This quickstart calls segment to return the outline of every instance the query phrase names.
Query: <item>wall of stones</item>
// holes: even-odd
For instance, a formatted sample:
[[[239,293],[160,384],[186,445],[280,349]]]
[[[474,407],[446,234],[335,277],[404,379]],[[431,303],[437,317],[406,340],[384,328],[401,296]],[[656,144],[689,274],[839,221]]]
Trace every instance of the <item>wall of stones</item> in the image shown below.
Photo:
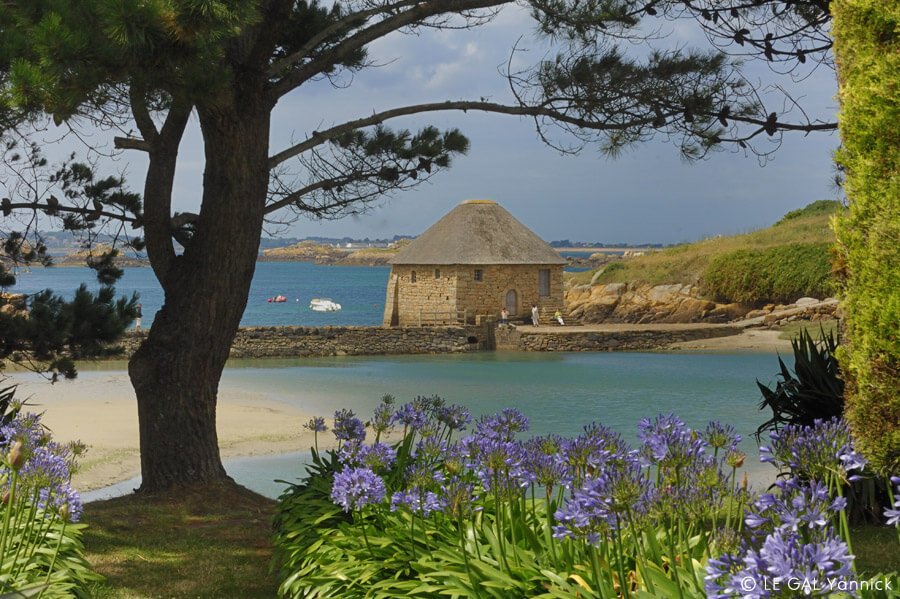
[[[666,349],[673,343],[733,335],[741,333],[740,327],[716,327],[679,330],[621,330],[612,332],[580,331],[560,328],[560,332],[529,332],[526,327],[520,327],[518,343],[520,350],[527,351],[644,351]]]
[[[460,306],[465,305],[478,314],[488,314],[497,316],[504,305],[507,292],[512,289],[517,292],[518,306],[515,314],[511,313],[511,319],[530,318],[531,304],[537,304],[545,321],[558,309],[564,310],[564,299],[563,270],[562,265],[487,265],[458,267],[458,280],[457,284],[458,302]],[[539,268],[550,268],[550,295],[546,297],[539,297]],[[482,280],[476,282],[474,272],[477,267],[482,271]]]
[[[643,351],[665,349],[673,343],[739,334],[741,328],[728,326],[675,330],[622,330],[601,332],[562,327],[557,331],[531,332],[529,327],[502,327],[497,330],[490,324],[485,326],[387,328],[371,327],[251,327],[239,329],[231,351],[231,358],[309,357],[359,355],[444,354],[496,349],[527,351]],[[147,333],[128,332],[121,341],[127,357],[134,352]]]
[[[456,318],[457,281],[455,268],[451,266],[407,265],[396,265],[392,269],[388,284],[384,325],[391,326],[391,314],[396,304],[399,326],[419,326],[420,320],[424,324],[455,322]],[[412,281],[415,272],[415,282]]]
[[[490,348],[492,337],[488,338],[485,327],[435,327],[413,328],[343,327],[296,327],[248,327],[239,329],[231,350],[231,358],[301,357],[400,354],[435,354],[458,353]],[[146,333],[126,333],[121,344],[129,356],[134,352]]]
[[[396,308],[398,327],[444,322],[441,316],[454,318],[457,311],[466,310],[471,322],[478,315],[499,316],[509,290],[517,291],[517,310],[510,316],[520,318],[529,318],[532,304],[537,304],[541,312],[541,319],[546,322],[557,309],[565,311],[563,273],[562,265],[441,265],[394,265],[387,288],[384,326],[391,326],[393,313]],[[550,296],[539,297],[538,273],[541,268],[550,268]],[[482,271],[481,281],[475,279],[475,269]]]

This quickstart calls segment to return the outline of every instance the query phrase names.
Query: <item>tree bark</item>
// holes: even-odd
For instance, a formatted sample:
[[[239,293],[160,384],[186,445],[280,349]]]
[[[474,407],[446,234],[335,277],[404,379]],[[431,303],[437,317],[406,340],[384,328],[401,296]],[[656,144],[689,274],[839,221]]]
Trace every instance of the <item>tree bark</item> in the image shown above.
[[[156,315],[147,338],[129,362],[129,374],[137,396],[139,420],[142,478],[141,492],[154,492],[174,487],[208,483],[228,479],[220,459],[216,428],[216,400],[219,381],[246,304],[261,236],[268,181],[267,159],[270,108],[251,97],[197,109],[205,143],[206,164],[202,204],[194,235],[181,255],[171,260],[163,275],[164,305]]]

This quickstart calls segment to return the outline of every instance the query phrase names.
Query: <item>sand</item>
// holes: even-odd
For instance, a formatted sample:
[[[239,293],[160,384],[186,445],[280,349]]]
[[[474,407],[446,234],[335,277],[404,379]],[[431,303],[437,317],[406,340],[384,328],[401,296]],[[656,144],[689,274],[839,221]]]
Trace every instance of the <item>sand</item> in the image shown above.
[[[729,336],[689,341],[673,344],[669,349],[678,350],[695,350],[731,352],[735,351],[773,353],[777,352],[783,355],[789,355],[792,351],[790,340],[778,338],[781,332],[777,330],[761,329],[745,329],[741,334]]]
[[[21,384],[16,397],[28,399],[29,411],[44,412],[43,421],[51,430],[55,440],[62,442],[80,440],[88,446],[88,452],[80,461],[81,466],[73,479],[74,486],[81,491],[99,489],[137,476],[140,472],[139,442],[136,399],[126,372],[82,373],[78,379],[51,385],[43,379],[9,372],[14,382]],[[313,435],[301,427],[312,416],[292,406],[272,399],[265,394],[230,387],[224,384],[220,386],[217,414],[217,429],[223,458],[266,455],[305,451],[313,445]],[[674,350],[780,352],[783,356],[791,350],[789,341],[778,339],[778,331],[752,329],[739,335],[681,343],[673,346]]]
[[[99,489],[131,478],[140,474],[139,438],[136,399],[126,372],[96,375],[82,374],[78,379],[51,385],[47,382],[30,379],[23,382],[22,377],[13,375],[14,382],[20,383],[17,398],[27,398],[28,410],[44,413],[42,421],[52,432],[54,439],[60,442],[80,440],[89,448],[80,461],[80,468],[73,477],[73,486],[80,491]],[[287,453],[306,450],[313,445],[313,435],[301,427],[311,416],[287,404],[272,400],[263,394],[234,389],[223,385],[220,389],[216,423],[223,458]]]

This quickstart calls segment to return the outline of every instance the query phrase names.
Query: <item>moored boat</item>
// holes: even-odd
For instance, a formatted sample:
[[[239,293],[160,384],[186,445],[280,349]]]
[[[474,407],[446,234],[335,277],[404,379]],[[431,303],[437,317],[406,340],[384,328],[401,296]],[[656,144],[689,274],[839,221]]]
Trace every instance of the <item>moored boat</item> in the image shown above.
[[[341,305],[327,298],[314,298],[310,301],[309,308],[315,311],[324,312],[332,312],[341,310]]]

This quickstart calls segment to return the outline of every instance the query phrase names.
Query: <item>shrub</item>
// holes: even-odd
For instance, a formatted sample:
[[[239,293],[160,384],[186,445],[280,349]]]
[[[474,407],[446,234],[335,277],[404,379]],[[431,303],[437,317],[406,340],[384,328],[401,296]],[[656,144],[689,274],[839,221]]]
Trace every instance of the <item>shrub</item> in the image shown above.
[[[45,598],[70,597],[87,597],[87,585],[101,578],[91,571],[83,555],[84,549],[81,541],[83,526],[77,523],[81,513],[81,501],[70,485],[70,475],[79,449],[73,445],[64,446],[53,442],[41,424],[39,414],[20,413],[0,429],[0,451],[4,457],[0,461],[0,494],[3,498],[0,514],[0,594],[13,597],[39,596]]]
[[[772,417],[760,426],[756,432],[757,440],[766,431],[775,430],[785,425],[810,425],[819,418],[825,420],[842,416],[844,405],[843,394],[845,385],[840,377],[836,355],[837,343],[834,335],[821,331],[819,341],[814,341],[811,335],[804,328],[791,342],[794,358],[793,373],[779,356],[780,378],[773,390],[757,381],[763,399],[759,406],[761,410],[768,408],[772,411]]]
[[[285,597],[480,597],[484,598],[675,597],[732,596],[726,590],[738,574],[753,577],[760,589],[771,588],[775,576],[855,578],[843,500],[832,500],[833,485],[863,465],[842,422],[816,423],[812,428],[782,431],[791,440],[811,439],[799,459],[776,441],[765,455],[777,465],[829,474],[825,481],[797,477],[782,483],[778,491],[755,498],[734,478],[745,457],[736,448],[740,439],[730,427],[711,422],[705,431],[691,431],[674,415],[642,420],[639,427],[640,448],[631,449],[618,435],[595,423],[573,440],[551,435],[523,441],[517,437],[528,425],[523,415],[512,409],[477,421],[473,434],[454,442],[452,436],[468,418],[464,409],[444,406],[441,400],[421,398],[390,415],[390,405],[372,420],[376,443],[366,446],[362,422],[349,412],[337,412],[335,420],[339,449],[321,457],[314,449],[308,478],[280,497],[275,544],[283,581],[278,592]],[[403,422],[403,437],[393,448],[381,444],[382,422]],[[312,421],[309,428],[321,432],[324,427]]]
[[[887,473],[900,468],[900,174],[900,101],[896,90],[900,68],[900,5],[879,0],[842,0],[832,3],[836,63],[839,67],[841,111],[839,122],[842,143],[837,158],[845,173],[845,191],[849,200],[849,212],[834,223],[846,279],[843,283],[843,305],[845,316],[846,336],[839,356],[847,385],[847,417],[861,447],[876,469]]]
[[[705,293],[718,301],[756,304],[767,302],[789,303],[803,296],[823,297],[831,294],[833,290],[828,244],[791,244],[758,250],[739,250],[718,256],[712,259],[702,275],[702,285]]]
[[[788,212],[775,224],[776,227],[789,221],[801,218],[834,214],[842,210],[843,206],[839,201],[833,200],[819,200],[809,204],[802,208]]]

